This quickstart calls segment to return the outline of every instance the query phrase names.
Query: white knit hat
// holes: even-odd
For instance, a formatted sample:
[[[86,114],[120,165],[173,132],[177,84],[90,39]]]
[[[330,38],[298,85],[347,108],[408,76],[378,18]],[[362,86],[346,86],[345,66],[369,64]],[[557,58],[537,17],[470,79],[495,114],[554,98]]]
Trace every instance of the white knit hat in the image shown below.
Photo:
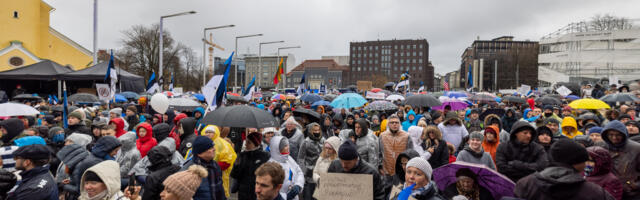
[[[428,161],[424,159],[419,157],[415,157],[408,161],[408,162],[406,165],[407,169],[409,167],[414,167],[424,172],[428,179],[431,179],[432,175],[432,168]]]
[[[262,132],[263,135],[269,132],[277,133],[277,131],[275,127],[266,127],[268,128],[264,128]]]

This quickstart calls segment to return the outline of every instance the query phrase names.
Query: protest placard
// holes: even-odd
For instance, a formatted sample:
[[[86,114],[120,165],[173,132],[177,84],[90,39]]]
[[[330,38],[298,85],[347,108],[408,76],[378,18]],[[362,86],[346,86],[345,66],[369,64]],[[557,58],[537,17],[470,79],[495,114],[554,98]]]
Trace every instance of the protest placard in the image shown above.
[[[327,173],[322,175],[319,181],[319,186],[314,193],[313,197],[319,200],[343,200],[366,199],[373,199],[373,176],[369,174],[357,174],[335,173]]]

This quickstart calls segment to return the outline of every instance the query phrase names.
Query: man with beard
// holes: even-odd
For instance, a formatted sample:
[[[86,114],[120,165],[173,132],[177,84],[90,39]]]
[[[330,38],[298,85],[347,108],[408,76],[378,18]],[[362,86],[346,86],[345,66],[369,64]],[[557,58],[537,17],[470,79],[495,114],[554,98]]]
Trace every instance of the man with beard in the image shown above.
[[[50,153],[46,146],[38,144],[19,147],[13,154],[16,164],[15,168],[23,171],[19,174],[22,178],[21,181],[17,186],[14,191],[8,194],[8,199],[24,199],[35,200],[58,199],[58,189],[53,177],[49,172],[49,168],[45,165],[49,163],[50,157]]]
[[[498,171],[508,177],[513,181],[516,182],[520,179],[530,174],[545,168],[547,164],[547,160],[546,155],[542,146],[532,141],[537,137],[537,133],[533,126],[526,121],[518,121],[513,126],[510,134],[510,138],[509,142],[501,143],[498,147],[496,154],[496,164]]]
[[[395,115],[393,115],[388,118],[388,130],[381,133],[379,140],[379,147],[380,155],[382,155],[382,164],[383,172],[385,177],[384,180],[389,180],[385,184],[385,194],[389,194],[391,187],[392,181],[395,174],[395,166],[396,160],[398,155],[402,153],[408,149],[412,149],[413,145],[408,133],[402,130],[399,117]]]

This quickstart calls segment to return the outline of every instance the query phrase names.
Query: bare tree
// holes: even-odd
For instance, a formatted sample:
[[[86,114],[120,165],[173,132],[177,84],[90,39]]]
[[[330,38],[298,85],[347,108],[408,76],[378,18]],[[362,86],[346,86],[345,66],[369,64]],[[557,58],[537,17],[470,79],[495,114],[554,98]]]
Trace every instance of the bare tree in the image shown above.
[[[197,91],[202,81],[201,75],[200,71],[202,66],[201,59],[191,48],[185,47],[181,53],[181,56],[183,60],[183,65],[186,69],[186,72],[183,77],[183,86],[186,90],[193,91]]]
[[[590,25],[591,28],[597,31],[610,30],[620,30],[629,29],[633,26],[632,25],[629,20],[629,19],[622,17],[618,17],[608,14],[602,15],[598,14],[593,17],[592,17]]]

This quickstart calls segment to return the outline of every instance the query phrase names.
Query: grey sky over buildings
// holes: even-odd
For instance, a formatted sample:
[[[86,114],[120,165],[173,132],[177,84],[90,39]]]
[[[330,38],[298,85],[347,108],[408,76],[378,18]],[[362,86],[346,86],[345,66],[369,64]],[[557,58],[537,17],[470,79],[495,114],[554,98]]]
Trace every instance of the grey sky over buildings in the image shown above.
[[[241,39],[238,45],[238,53],[258,53],[258,43],[285,39],[285,44],[265,45],[262,54],[275,54],[277,47],[302,45],[301,49],[285,50],[281,52],[295,54],[297,64],[307,59],[318,59],[322,56],[349,55],[349,42],[355,41],[426,38],[430,45],[429,59],[433,62],[436,72],[441,74],[459,69],[462,51],[478,37],[485,40],[505,35],[515,36],[515,40],[536,40],[570,23],[589,19],[596,14],[607,14],[634,19],[640,18],[640,1],[624,0],[619,1],[585,0],[560,1],[554,0],[537,0],[533,1],[515,0],[463,0],[456,1],[412,0],[231,0],[227,1],[211,0],[99,0],[99,29],[98,48],[103,49],[120,49],[124,31],[135,25],[150,25],[159,22],[160,16],[193,10],[198,14],[165,19],[164,26],[178,42],[188,45],[201,55],[203,28],[231,24],[237,27],[212,31],[215,42],[226,48],[226,52],[217,50],[214,55],[225,58],[233,51],[235,36],[262,33],[263,37]],[[56,9],[51,15],[51,26],[88,49],[92,49],[93,0],[44,0]]]

